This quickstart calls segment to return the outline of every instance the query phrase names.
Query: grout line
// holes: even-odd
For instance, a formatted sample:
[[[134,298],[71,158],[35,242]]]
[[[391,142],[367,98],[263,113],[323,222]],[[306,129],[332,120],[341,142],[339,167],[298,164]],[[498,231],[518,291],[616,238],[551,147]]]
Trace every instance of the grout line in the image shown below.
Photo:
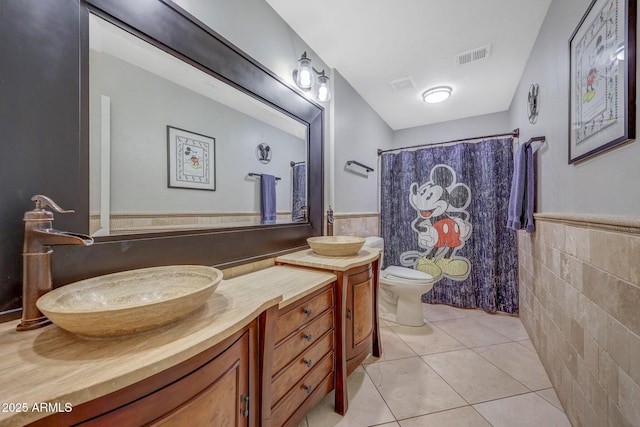
[[[468,318],[473,319],[474,316],[467,316],[451,319],[445,319],[437,321],[425,320],[428,325],[439,330],[466,348],[462,349],[443,351],[421,355],[416,352],[394,329],[395,325],[389,326],[388,329],[416,355],[412,356],[400,357],[393,359],[363,363],[360,365],[380,396],[382,400],[393,416],[397,424],[402,421],[448,411],[467,407],[471,408],[486,421],[491,424],[474,406],[475,405],[488,403],[528,394],[534,394],[545,402],[550,406],[564,414],[565,412],[560,410],[552,403],[536,392],[551,389],[556,390],[553,386],[544,388],[537,390],[532,390],[495,364],[490,360],[473,350],[479,348],[496,346],[506,344],[515,343],[529,351],[533,351],[529,348],[520,342],[529,340],[531,339],[519,340],[515,340],[510,337],[506,336],[493,328],[475,320],[473,321],[479,325],[489,329],[509,340],[503,343],[498,343],[486,345],[469,346],[462,342],[450,333],[434,324],[442,321],[457,320]],[[370,366],[377,365],[377,369],[380,369],[380,363],[390,362],[417,357],[424,363],[467,404],[456,407],[405,418],[397,418],[375,382],[374,382],[366,368]],[[470,403],[430,365],[423,357],[433,355],[464,350],[470,350],[495,367],[529,391],[523,392],[475,403]],[[377,426],[393,423],[393,421],[372,425]],[[380,376],[382,382],[382,373]]]
[[[376,390],[387,408],[394,418],[394,419],[397,423],[397,417],[380,391],[378,387],[371,377],[370,376],[367,370],[363,365],[364,372],[367,377]],[[382,382],[382,374],[380,374],[381,380]]]

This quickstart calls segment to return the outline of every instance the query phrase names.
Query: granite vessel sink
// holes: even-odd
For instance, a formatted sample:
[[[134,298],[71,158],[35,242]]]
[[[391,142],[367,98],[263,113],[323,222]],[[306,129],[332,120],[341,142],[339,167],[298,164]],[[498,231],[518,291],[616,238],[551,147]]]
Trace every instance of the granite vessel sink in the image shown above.
[[[36,305],[53,323],[66,330],[84,337],[98,338],[124,336],[154,329],[176,321],[191,314],[206,302],[215,290],[223,276],[221,271],[211,267],[192,265],[181,265],[140,269],[105,275],[72,283],[53,290],[38,299]]]
[[[313,252],[314,252],[320,255],[331,256],[347,256],[357,254],[364,244],[365,240],[364,238],[349,236],[320,236],[316,237],[307,238],[307,241]]]

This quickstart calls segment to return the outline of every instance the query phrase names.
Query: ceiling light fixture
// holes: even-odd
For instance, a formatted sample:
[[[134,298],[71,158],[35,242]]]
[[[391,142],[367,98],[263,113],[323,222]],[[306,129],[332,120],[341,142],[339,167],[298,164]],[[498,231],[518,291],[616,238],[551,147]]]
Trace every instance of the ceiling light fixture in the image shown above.
[[[452,88],[448,86],[440,86],[429,89],[422,94],[423,101],[427,103],[438,103],[443,101],[450,97],[452,92]]]
[[[315,98],[323,103],[331,99],[331,92],[329,86],[329,77],[325,75],[325,70],[319,71],[313,67],[311,59],[307,57],[306,50],[298,61],[298,67],[293,72],[293,77],[296,84],[299,88],[305,91],[311,90],[316,82],[315,76],[317,75],[317,86],[315,92]]]

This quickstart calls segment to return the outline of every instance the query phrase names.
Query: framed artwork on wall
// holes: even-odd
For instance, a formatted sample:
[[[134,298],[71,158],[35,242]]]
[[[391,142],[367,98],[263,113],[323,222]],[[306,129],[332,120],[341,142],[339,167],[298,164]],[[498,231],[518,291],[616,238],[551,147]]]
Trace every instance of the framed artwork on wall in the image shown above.
[[[637,5],[636,0],[593,0],[574,32],[569,41],[570,55],[569,148],[569,164],[574,163],[588,158],[635,138],[635,129],[636,11]]]
[[[168,154],[168,187],[207,190],[215,191],[216,187],[215,176],[215,138],[210,137],[174,127],[167,126]]]

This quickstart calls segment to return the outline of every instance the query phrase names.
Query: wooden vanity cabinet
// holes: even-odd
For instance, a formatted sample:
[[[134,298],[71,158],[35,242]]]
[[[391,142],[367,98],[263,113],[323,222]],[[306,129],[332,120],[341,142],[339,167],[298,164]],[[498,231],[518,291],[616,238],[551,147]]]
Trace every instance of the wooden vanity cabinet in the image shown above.
[[[259,408],[257,386],[257,357],[258,353],[257,320],[219,344],[192,358],[162,372],[123,389],[73,408],[73,412],[56,414],[30,424],[36,426],[137,426],[147,425],[154,426],[256,426]]]
[[[374,323],[374,278],[372,265],[368,264],[346,271],[343,278],[346,282],[346,309],[345,340],[347,375],[351,373],[367,356],[372,351]]]
[[[335,345],[335,411],[343,416],[348,411],[347,378],[370,353],[377,357],[382,355],[382,347],[379,333],[378,296],[379,251],[360,251],[361,258],[357,259],[350,257],[318,257],[309,250],[277,257],[276,263],[293,265],[305,268],[329,271],[336,275],[334,319],[336,336]]]
[[[283,426],[297,426],[309,410],[334,388],[336,358],[335,353],[336,336],[334,323],[335,317],[335,287],[332,283],[289,305],[279,311],[274,333],[274,341],[271,365],[271,380],[267,397],[270,403],[268,410],[271,414],[263,419],[263,424],[276,427]]]

